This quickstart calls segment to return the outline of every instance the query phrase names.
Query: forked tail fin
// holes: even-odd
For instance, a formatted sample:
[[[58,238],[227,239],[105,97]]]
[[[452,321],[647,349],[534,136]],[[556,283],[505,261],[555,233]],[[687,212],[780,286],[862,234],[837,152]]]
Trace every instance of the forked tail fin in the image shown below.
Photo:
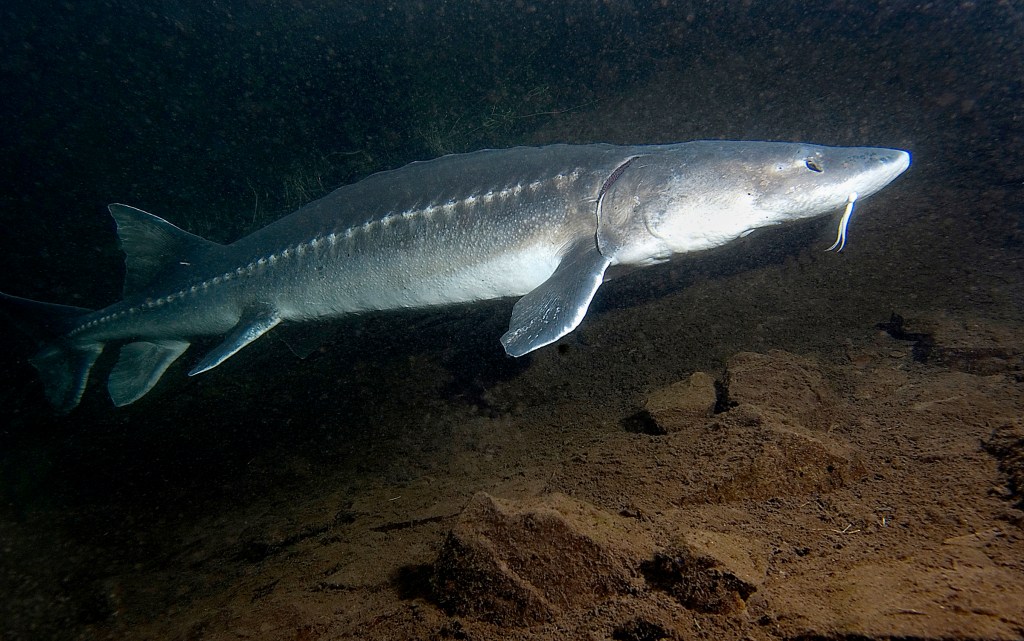
[[[40,351],[29,360],[39,372],[43,382],[47,398],[60,413],[65,413],[77,406],[86,386],[90,370],[105,346],[101,343],[72,343],[66,340],[66,334],[79,323],[82,316],[92,313],[89,309],[39,302],[0,293],[0,312],[7,316],[39,345]]]

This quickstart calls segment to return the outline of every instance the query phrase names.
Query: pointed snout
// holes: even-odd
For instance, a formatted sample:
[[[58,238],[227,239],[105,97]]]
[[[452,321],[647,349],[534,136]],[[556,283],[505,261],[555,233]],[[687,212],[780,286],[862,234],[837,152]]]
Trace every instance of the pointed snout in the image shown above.
[[[906,151],[895,149],[879,148],[850,149],[850,154],[842,163],[843,169],[847,175],[844,191],[855,192],[861,197],[866,197],[880,190],[891,182],[909,167],[911,160],[910,154]]]
[[[880,155],[880,162],[885,166],[889,167],[893,174],[893,178],[899,175],[909,167],[911,160],[910,152],[894,149],[882,149]]]

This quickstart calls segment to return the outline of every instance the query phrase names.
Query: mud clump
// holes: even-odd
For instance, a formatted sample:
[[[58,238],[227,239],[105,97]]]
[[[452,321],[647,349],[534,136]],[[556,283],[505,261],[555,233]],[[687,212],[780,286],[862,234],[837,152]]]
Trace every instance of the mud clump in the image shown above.
[[[815,430],[824,430],[829,428],[834,418],[841,409],[839,400],[832,390],[818,364],[812,359],[779,350],[771,350],[766,354],[742,352],[735,355],[728,361],[725,380],[730,403],[734,405],[749,404],[776,418],[784,424],[796,424]]]
[[[612,637],[613,641],[658,641],[662,639],[668,638],[672,635],[659,624],[640,618],[636,618],[618,626],[613,630]]]
[[[1020,509],[1024,509],[1024,421],[1017,419],[995,429],[989,439],[983,443],[984,449],[994,456],[998,461],[999,470],[1006,478],[1008,498],[1016,501],[1016,506]]]
[[[713,415],[717,400],[714,378],[703,372],[696,372],[687,379],[659,389],[648,396],[643,411],[647,424],[657,427],[646,430],[658,434],[664,434],[679,431],[696,423],[701,424],[709,417]]]
[[[704,499],[719,503],[747,499],[764,499],[779,496],[830,492],[845,486],[868,473],[859,458],[847,455],[840,444],[795,431],[791,431],[774,424],[766,423],[756,432],[748,427],[738,427],[733,432],[733,436],[748,441],[746,454],[730,463],[728,475],[713,482],[704,492]]]
[[[726,614],[743,610],[748,599],[764,581],[766,563],[755,551],[760,547],[756,542],[714,532],[698,531],[683,534],[674,546],[655,554],[652,559],[642,564],[642,571],[649,584],[668,593],[687,608],[705,613]]]
[[[852,455],[848,446],[826,432],[844,412],[845,406],[832,389],[816,360],[779,350],[772,350],[765,354],[742,352],[732,357],[727,364],[725,383],[732,409],[723,415],[723,425],[749,430],[747,452],[751,457],[724,482],[717,483],[711,494],[720,501],[833,491],[867,474],[866,469],[858,457]]]
[[[665,475],[665,482],[684,475],[682,470],[695,469],[699,459],[714,455],[720,462],[715,469],[688,476],[679,500],[684,503],[719,503],[800,494],[831,492],[865,476],[866,468],[845,441],[826,431],[844,414],[845,406],[832,389],[822,368],[812,359],[774,349],[766,354],[743,352],[730,358],[722,381],[717,384],[708,374],[697,372],[689,378],[654,391],[645,399],[646,433],[666,435],[660,447],[672,455],[660,465],[677,468],[680,472]],[[643,475],[650,478],[651,470],[644,470]]]
[[[640,559],[650,555],[653,546],[644,532],[625,520],[560,494],[547,495],[538,500],[522,504],[494,498],[479,492],[471,501],[450,533],[434,566],[432,583],[435,600],[450,613],[472,616],[501,625],[526,625],[548,621],[569,610],[591,605],[613,595],[633,591],[642,587],[638,570]]]

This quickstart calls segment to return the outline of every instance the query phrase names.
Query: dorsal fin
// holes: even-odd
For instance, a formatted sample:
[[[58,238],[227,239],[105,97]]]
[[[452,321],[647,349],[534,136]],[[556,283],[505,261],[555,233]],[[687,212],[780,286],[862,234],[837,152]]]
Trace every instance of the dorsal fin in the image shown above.
[[[158,275],[187,262],[192,258],[220,245],[184,231],[163,219],[136,208],[120,204],[111,204],[107,207],[116,222],[121,247],[125,254],[127,270],[124,288],[124,296],[138,292],[152,283]]]

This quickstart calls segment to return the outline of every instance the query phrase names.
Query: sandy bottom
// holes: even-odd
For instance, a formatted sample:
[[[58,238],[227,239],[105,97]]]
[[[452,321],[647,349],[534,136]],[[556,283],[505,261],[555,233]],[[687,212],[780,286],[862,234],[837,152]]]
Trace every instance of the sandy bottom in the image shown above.
[[[166,611],[147,622],[129,613],[102,631],[122,638],[389,639],[935,638],[1019,639],[1024,631],[1024,541],[1018,509],[1024,469],[1021,329],[937,316],[909,328],[892,326],[847,349],[840,363],[779,351],[734,354],[718,377],[698,374],[652,391],[631,416],[560,402],[460,420],[443,457],[426,451],[403,483],[367,478],[360,487],[320,487],[231,510],[170,534],[175,550],[157,573],[150,569],[106,579],[112,608],[132,609],[141,595],[178,595]],[[897,340],[913,329],[917,340]]]
[[[703,277],[690,262],[613,284],[578,333],[522,361],[506,360],[494,343],[506,319],[507,303],[436,316],[376,319],[341,327],[337,345],[299,362],[279,342],[192,383],[172,369],[166,385],[126,413],[110,414],[99,391],[86,400],[83,416],[107,416],[104,423],[62,434],[64,455],[52,443],[19,453],[22,468],[4,470],[17,508],[2,521],[6,638],[203,639],[890,639],[1020,639],[1024,634],[1024,348],[1024,325],[1019,320],[1018,265],[957,234],[886,264],[887,242],[865,222],[862,255],[853,249],[840,257],[809,248],[750,269],[723,261],[706,269],[726,275]],[[830,236],[827,226],[796,231],[798,247]],[[921,268],[914,260],[977,266],[941,274]],[[24,478],[34,473],[53,479],[46,500]],[[926,216],[906,224],[906,237],[936,224]],[[889,208],[922,208],[896,189]]]

